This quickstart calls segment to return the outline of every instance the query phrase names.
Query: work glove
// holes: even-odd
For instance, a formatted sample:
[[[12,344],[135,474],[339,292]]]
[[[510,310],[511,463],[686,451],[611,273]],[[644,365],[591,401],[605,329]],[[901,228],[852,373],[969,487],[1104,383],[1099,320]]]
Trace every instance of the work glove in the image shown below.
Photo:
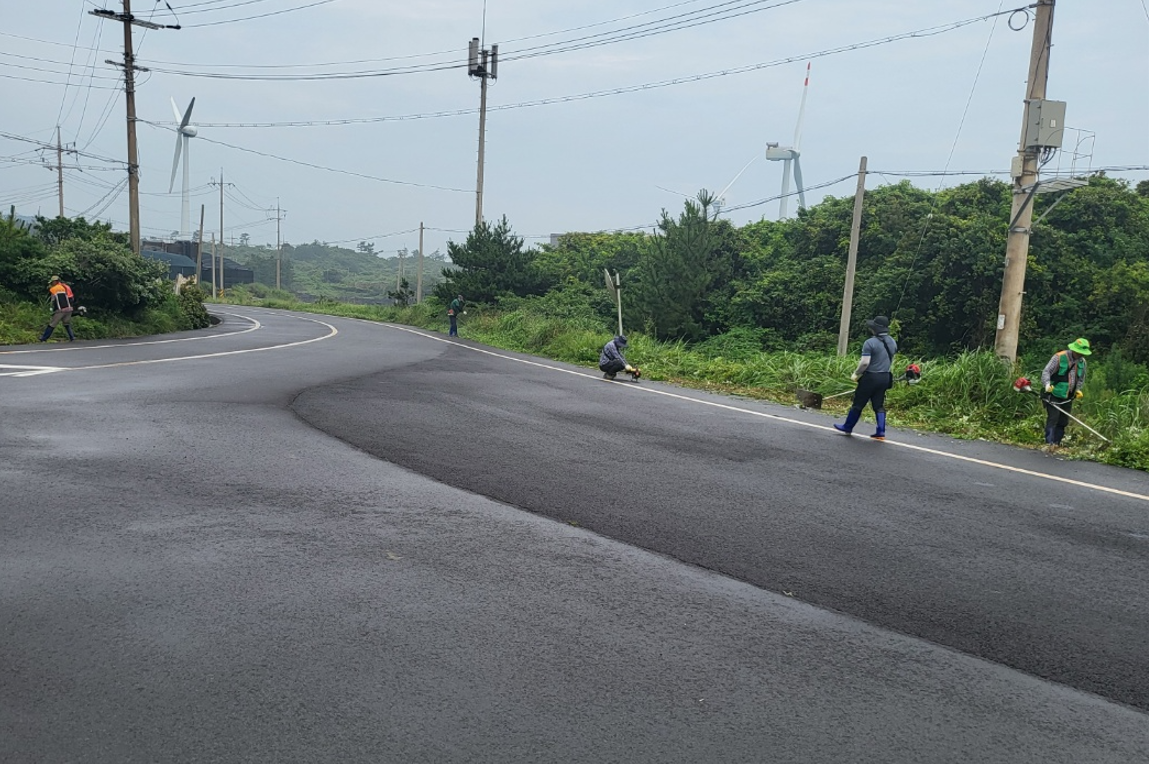
[[[1052,384],[1047,384],[1045,388],[1045,392],[1048,393],[1052,393],[1054,389],[1054,385]]]
[[[1080,389],[1075,392],[1075,399],[1079,399],[1083,398],[1083,393]]]
[[[859,376],[856,372],[851,374],[851,380],[856,383],[859,378]]]
[[[635,367],[631,366],[632,365],[627,365],[624,370],[628,373],[632,373],[635,371]]]

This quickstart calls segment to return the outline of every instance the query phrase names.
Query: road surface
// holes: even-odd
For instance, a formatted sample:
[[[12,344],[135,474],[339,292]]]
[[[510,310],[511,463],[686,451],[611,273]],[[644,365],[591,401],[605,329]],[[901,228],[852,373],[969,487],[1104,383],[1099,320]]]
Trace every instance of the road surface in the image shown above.
[[[603,382],[595,372],[404,327],[236,306],[213,330],[143,340],[44,345],[0,350],[0,749],[4,761],[691,762],[1149,762],[1149,593],[1149,483],[1144,474],[1054,459],[1035,452],[898,431],[885,444],[834,434],[827,415],[659,385]]]

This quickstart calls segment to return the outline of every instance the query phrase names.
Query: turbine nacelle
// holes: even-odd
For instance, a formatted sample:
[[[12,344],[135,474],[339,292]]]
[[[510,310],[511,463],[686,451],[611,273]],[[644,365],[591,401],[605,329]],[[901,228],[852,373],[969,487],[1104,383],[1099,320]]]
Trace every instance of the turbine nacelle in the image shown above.
[[[198,130],[196,127],[189,125],[179,128],[180,134],[186,136],[190,138],[198,136]]]
[[[778,142],[771,142],[766,144],[765,158],[770,161],[780,161],[784,163],[780,200],[779,219],[786,218],[791,175],[796,183],[800,209],[806,207],[800,159],[801,153],[799,149],[810,74],[810,66],[808,62],[801,103],[792,146],[783,146]]]

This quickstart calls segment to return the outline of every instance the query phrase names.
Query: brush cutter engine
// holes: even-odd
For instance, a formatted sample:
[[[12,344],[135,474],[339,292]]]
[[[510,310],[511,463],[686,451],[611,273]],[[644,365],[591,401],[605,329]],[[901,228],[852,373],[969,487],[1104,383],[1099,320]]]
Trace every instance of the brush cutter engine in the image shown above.
[[[1030,380],[1024,376],[1018,378],[1013,384],[1013,390],[1020,392],[1033,392]]]
[[[906,368],[904,378],[907,383],[913,385],[921,381],[921,369],[919,365],[915,364],[909,364]]]

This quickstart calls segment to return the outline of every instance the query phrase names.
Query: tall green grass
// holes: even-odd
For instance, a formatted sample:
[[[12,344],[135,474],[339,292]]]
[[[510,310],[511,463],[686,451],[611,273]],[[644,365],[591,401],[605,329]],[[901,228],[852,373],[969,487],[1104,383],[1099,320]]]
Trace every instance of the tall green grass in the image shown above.
[[[899,382],[887,395],[889,425],[947,434],[960,439],[978,439],[1034,447],[1042,445],[1045,413],[1036,394],[1013,391],[1015,377],[1023,375],[1036,382],[1046,359],[1026,361],[1031,368],[1010,369],[989,352],[967,352],[951,359],[924,359],[901,353],[894,368],[897,376],[911,362],[922,367],[922,381],[914,386]],[[857,347],[845,358],[828,353],[762,352],[756,332],[741,330],[692,346],[679,342],[659,342],[641,334],[630,334],[629,360],[642,368],[644,378],[794,405],[798,388],[830,395],[852,389],[850,375],[857,363]],[[1064,455],[1149,471],[1149,375],[1144,368],[1120,359],[1107,371],[1105,358],[1093,360],[1084,390],[1086,398],[1074,404],[1073,413],[1112,440],[1107,446],[1074,422],[1068,428],[1063,450]],[[502,310],[473,307],[459,319],[460,335],[494,346],[595,368],[602,347],[612,335],[610,322],[594,314],[548,311],[536,301],[519,300]],[[446,307],[433,300],[406,308],[354,305],[324,301],[312,304],[269,298],[260,300],[233,291],[228,300],[238,297],[262,305],[410,325],[446,332]],[[851,404],[849,395],[825,402],[824,411],[841,416]],[[1114,390],[1109,381],[1120,380],[1122,384],[1141,383],[1140,387]]]

